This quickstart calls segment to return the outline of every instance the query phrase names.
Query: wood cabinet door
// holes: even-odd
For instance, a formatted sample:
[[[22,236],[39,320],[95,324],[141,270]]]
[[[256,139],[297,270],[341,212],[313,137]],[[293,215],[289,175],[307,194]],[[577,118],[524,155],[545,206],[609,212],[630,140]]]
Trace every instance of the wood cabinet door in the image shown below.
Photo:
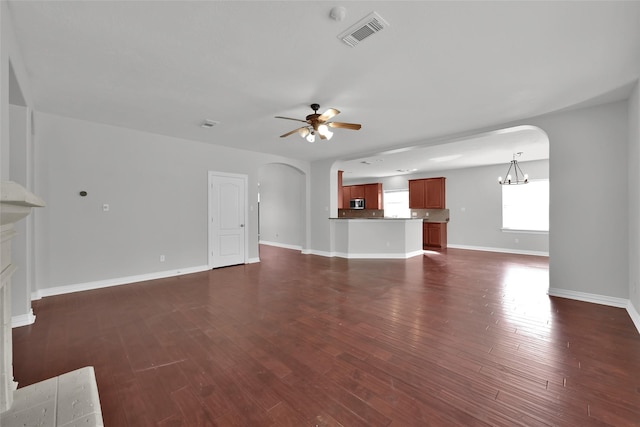
[[[365,209],[383,209],[382,204],[382,183],[375,183],[373,184],[366,184],[364,189]]]
[[[423,248],[446,248],[447,244],[447,223],[423,223]]]
[[[435,247],[442,247],[442,241],[441,228],[442,224],[438,223],[428,223],[428,246]]]
[[[343,207],[344,209],[348,209],[350,208],[351,190],[350,192],[351,187],[349,186],[343,186],[343,192],[342,190],[343,200]]]
[[[424,207],[428,209],[445,209],[445,178],[432,178],[425,180],[425,202]]]
[[[409,180],[409,209],[421,209],[425,208],[425,180],[419,179],[421,180]]]
[[[365,186],[363,185],[352,185],[354,186],[350,186],[350,198],[353,199],[361,198],[365,198]]]

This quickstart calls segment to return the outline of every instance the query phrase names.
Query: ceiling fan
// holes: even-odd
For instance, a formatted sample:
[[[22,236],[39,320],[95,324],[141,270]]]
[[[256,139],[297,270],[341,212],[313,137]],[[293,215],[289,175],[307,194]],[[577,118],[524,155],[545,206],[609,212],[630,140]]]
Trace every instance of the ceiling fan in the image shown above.
[[[301,137],[305,138],[310,142],[315,142],[315,134],[319,135],[320,138],[329,140],[334,135],[328,128],[341,128],[355,130],[361,129],[361,124],[337,122],[330,122],[331,119],[341,112],[338,109],[330,108],[322,114],[318,114],[319,104],[316,103],[309,105],[315,113],[307,115],[305,120],[298,119],[280,116],[276,116],[276,118],[298,121],[307,124],[299,128],[295,129],[280,136],[282,138],[298,132]]]

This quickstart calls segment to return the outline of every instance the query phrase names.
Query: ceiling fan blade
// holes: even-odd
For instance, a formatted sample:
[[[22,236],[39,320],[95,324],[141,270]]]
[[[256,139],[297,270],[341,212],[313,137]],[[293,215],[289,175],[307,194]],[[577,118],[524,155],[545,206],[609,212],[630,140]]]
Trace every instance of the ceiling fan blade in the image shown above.
[[[348,123],[336,122],[330,122],[332,123],[327,123],[327,126],[335,128],[342,128],[346,129],[357,130],[361,129],[361,124]]]
[[[291,120],[298,121],[305,123],[308,121],[299,119],[286,117],[280,116],[275,116],[275,118]]]
[[[329,120],[341,112],[338,109],[330,108],[320,115],[317,120],[320,122],[325,122]]]
[[[299,132],[303,129],[306,129],[306,127],[301,127],[296,129],[295,129],[280,136],[282,138],[286,137],[293,134],[297,132]]]

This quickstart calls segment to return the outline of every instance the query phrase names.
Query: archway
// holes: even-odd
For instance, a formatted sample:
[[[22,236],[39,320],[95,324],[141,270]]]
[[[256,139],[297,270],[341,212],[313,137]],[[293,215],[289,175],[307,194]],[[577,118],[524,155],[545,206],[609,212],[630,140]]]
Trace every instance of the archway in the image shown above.
[[[259,198],[258,209],[259,243],[292,249],[301,250],[306,247],[307,242],[306,233],[307,202],[306,175],[303,171],[287,164],[276,163],[262,165],[258,172]]]

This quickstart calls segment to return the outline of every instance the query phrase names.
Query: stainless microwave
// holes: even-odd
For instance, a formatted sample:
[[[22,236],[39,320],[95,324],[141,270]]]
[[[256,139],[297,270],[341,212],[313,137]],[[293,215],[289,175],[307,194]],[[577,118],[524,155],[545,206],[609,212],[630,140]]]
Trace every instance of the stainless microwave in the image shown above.
[[[365,200],[361,198],[357,199],[351,199],[350,202],[350,209],[364,209],[365,207]]]

